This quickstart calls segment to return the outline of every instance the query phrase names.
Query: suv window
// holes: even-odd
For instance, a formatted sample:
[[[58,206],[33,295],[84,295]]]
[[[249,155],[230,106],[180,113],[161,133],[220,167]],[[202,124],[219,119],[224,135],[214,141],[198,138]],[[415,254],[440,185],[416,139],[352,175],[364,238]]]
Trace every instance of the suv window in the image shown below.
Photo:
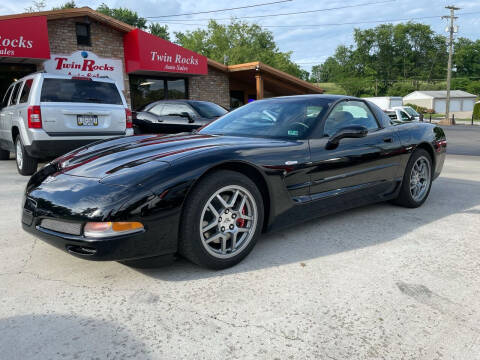
[[[357,125],[366,127],[369,131],[376,130],[379,128],[378,122],[366,104],[360,101],[344,101],[334,107],[326,120],[324,128],[324,136],[332,136],[342,128]]]
[[[26,103],[28,100],[31,88],[33,83],[33,79],[27,79],[25,82],[20,96],[19,103]]]
[[[188,105],[184,104],[177,104],[171,103],[169,104],[164,104],[164,106],[160,114],[158,114],[163,116],[174,115],[179,115],[183,112],[188,112],[191,116],[195,117],[196,115],[193,111]]]
[[[12,97],[11,97],[8,105],[11,106],[16,104],[17,102],[17,101],[19,90],[22,84],[22,82],[17,82],[14,86],[12,94]]]
[[[113,104],[122,105],[122,100],[118,90],[114,83],[89,80],[73,79],[66,79],[46,78],[43,82],[40,101],[43,102],[63,102],[86,103]]]
[[[6,107],[8,104],[9,98],[13,88],[13,85],[11,85],[7,90],[3,98],[2,103],[2,108]]]

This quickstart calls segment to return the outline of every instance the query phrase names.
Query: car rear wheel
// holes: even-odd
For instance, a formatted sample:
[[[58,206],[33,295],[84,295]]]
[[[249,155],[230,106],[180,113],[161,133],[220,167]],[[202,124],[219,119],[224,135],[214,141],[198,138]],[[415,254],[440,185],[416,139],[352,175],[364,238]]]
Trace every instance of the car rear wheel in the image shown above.
[[[28,176],[33,174],[36,172],[38,163],[37,159],[33,158],[26,152],[20,137],[18,134],[15,141],[15,155],[18,172],[22,175]]]
[[[2,149],[0,149],[0,160],[9,160],[10,156],[10,152]]]
[[[394,200],[395,203],[406,207],[413,208],[421,206],[426,200],[430,192],[432,181],[432,161],[428,152],[423,149],[417,149],[410,158],[405,171],[402,184],[401,190],[397,199]]]
[[[263,226],[264,209],[262,196],[255,184],[247,177],[234,171],[223,170],[214,172],[208,175],[197,184],[189,196],[185,205],[181,223],[179,249],[180,254],[199,265],[214,269],[222,269],[235,265],[248,255],[254,246]]]

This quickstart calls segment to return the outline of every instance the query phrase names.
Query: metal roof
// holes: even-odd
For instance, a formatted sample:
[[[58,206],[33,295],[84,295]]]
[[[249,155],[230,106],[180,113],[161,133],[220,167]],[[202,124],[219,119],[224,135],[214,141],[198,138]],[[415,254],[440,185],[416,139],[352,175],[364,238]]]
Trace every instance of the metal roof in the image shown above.
[[[416,91],[407,95],[407,96],[404,97],[409,97],[410,95],[417,94],[421,94],[434,98],[446,98],[447,93],[446,89],[442,91]],[[472,98],[476,98],[477,96],[473,94],[460,90],[451,90],[450,95],[451,98],[466,98],[464,97]]]

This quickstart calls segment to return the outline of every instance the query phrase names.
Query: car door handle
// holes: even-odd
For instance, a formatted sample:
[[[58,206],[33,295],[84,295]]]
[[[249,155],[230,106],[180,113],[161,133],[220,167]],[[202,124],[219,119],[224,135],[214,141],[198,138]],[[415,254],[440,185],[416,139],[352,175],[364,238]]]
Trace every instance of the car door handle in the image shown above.
[[[382,140],[386,143],[391,143],[393,142],[393,138],[391,137],[386,137],[388,138],[385,138]]]

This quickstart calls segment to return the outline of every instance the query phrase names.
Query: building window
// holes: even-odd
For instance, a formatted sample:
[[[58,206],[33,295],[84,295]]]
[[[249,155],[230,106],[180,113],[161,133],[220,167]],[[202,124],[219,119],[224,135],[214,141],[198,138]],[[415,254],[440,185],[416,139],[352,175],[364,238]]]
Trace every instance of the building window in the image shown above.
[[[91,24],[83,23],[76,23],[76,31],[77,43],[78,45],[82,45],[91,46],[90,25]]]
[[[187,79],[170,78],[154,77],[150,76],[130,75],[129,77],[132,106],[133,110],[137,111],[149,104],[158,100],[175,99],[188,99],[187,84]]]

